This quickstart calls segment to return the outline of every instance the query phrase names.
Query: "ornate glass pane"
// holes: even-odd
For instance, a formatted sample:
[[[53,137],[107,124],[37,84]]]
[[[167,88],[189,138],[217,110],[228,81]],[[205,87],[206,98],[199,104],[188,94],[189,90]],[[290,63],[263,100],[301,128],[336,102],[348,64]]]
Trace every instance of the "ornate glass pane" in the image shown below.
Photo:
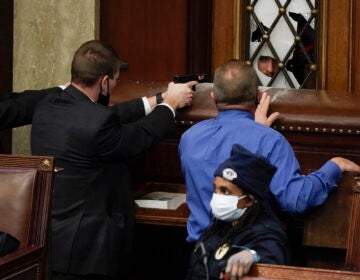
[[[247,15],[246,22],[246,29],[248,33],[246,37],[246,55],[249,63],[251,63],[258,74],[260,81],[263,86],[286,88],[316,88],[317,76],[317,52],[318,22],[318,0],[248,0],[246,6]]]

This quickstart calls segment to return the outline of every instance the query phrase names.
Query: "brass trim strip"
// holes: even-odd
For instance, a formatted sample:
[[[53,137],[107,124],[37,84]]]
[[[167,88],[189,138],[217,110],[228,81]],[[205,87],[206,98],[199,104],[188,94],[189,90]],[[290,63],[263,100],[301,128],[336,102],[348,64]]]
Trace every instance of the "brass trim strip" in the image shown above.
[[[305,127],[299,126],[295,126],[291,125],[287,126],[283,125],[279,126],[277,125],[273,125],[272,128],[279,131],[294,131],[303,132],[301,131],[308,132],[324,133],[339,134],[340,134],[360,135],[360,129],[356,128],[352,129],[351,128],[343,129],[345,128],[327,127],[317,127],[303,126]],[[175,120],[175,124],[182,126],[191,126],[198,122],[190,120],[188,121],[182,120]]]
[[[326,133],[339,134],[343,134],[360,135],[360,130],[358,129],[348,129],[339,128],[319,127],[314,127],[314,128],[306,126],[306,127],[297,126],[296,128],[293,126],[288,126],[280,125],[282,126],[273,125],[272,128],[279,131],[299,131],[299,132],[303,131],[307,132]]]

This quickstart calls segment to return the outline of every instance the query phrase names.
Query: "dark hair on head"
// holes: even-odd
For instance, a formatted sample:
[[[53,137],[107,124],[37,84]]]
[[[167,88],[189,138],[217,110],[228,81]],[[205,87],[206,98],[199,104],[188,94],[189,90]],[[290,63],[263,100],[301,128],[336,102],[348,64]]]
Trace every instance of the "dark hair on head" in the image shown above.
[[[77,83],[82,84],[86,86],[93,86],[96,82],[101,76],[107,75],[111,78],[114,78],[115,73],[119,71],[120,61],[119,57],[115,50],[110,46],[101,41],[97,40],[91,40],[82,44],[79,48],[75,53],[72,61],[71,70],[71,81]]]
[[[237,104],[250,101],[253,105],[257,98],[257,93],[258,79],[257,75],[255,71],[251,66],[240,60],[236,59],[230,59],[224,64],[216,69],[214,77],[214,92],[218,103]]]

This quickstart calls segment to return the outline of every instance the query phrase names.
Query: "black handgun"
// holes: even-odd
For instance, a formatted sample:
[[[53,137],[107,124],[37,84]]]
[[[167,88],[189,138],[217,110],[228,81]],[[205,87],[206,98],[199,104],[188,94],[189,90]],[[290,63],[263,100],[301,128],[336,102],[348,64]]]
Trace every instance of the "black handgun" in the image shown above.
[[[186,83],[190,81],[198,81],[199,83],[206,82],[207,82],[207,74],[203,73],[199,73],[201,74],[194,74],[176,75],[173,79],[174,83]],[[192,88],[193,91],[197,90],[196,89],[195,84]]]
[[[208,80],[207,74],[203,73],[199,73],[201,74],[191,74],[179,75],[175,75],[173,79],[174,83],[186,83],[190,81],[197,81],[200,83],[209,81]]]

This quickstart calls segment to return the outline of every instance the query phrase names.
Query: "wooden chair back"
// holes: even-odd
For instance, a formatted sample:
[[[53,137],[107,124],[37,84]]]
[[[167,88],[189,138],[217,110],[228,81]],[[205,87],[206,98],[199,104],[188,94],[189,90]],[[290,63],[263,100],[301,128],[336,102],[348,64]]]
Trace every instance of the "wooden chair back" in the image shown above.
[[[29,280],[34,279],[41,280],[50,279],[49,254],[50,222],[50,206],[54,172],[53,158],[44,156],[6,155],[0,154],[0,231],[8,233],[20,241],[20,245],[19,249],[11,253],[0,258],[0,279],[23,279]]]

